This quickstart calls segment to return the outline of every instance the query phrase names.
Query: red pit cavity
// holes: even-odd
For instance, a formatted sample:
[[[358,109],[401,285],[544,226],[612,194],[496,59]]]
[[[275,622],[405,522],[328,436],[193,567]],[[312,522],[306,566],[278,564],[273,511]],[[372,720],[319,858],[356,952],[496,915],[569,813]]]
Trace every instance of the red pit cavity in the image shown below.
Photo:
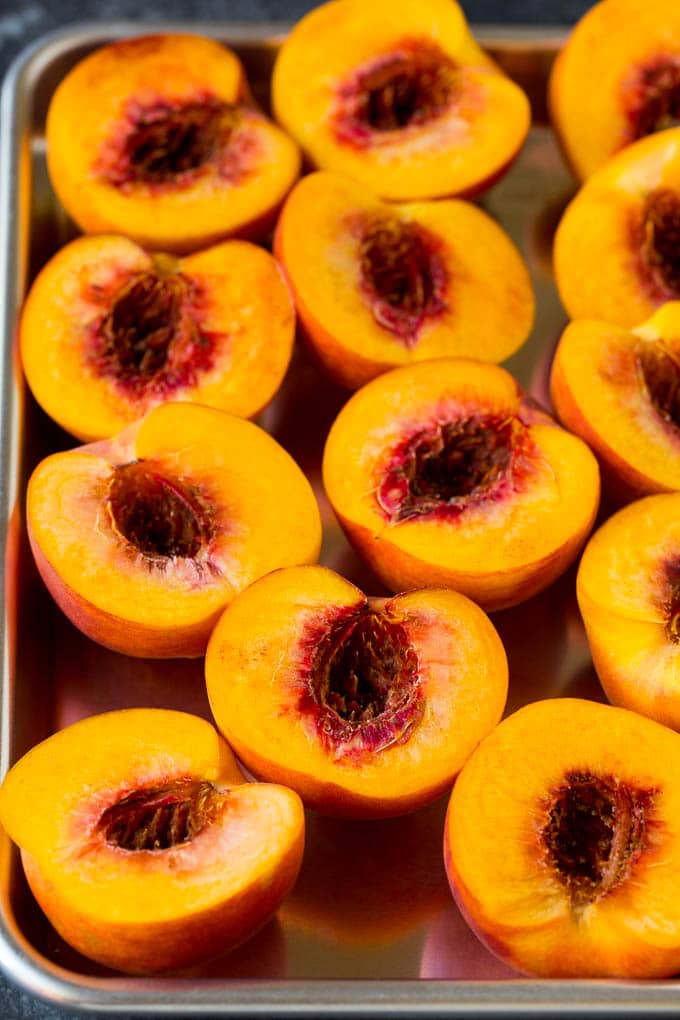
[[[140,460],[114,467],[108,490],[108,506],[113,524],[119,535],[149,560],[163,563],[172,558],[194,559],[210,542],[213,536],[212,520],[205,503],[194,490],[179,479],[169,477],[150,461]]]
[[[360,148],[380,143],[393,133],[425,125],[440,117],[452,104],[456,93],[456,65],[440,48],[427,39],[403,40],[392,52],[378,56],[355,70],[340,86],[336,95],[335,132],[338,139]]]
[[[516,418],[477,415],[443,422],[436,422],[405,438],[392,453],[377,490],[378,504],[392,523],[428,516],[457,517],[469,504],[500,497],[512,487],[517,479],[517,467],[515,463],[523,445],[524,428]]]
[[[406,741],[422,715],[423,700],[417,655],[403,625],[365,606],[357,610],[339,612],[330,624],[307,635],[303,643],[311,659],[306,686],[300,701],[300,711],[313,717],[318,737],[327,751],[337,757],[375,753],[386,747]]]
[[[144,851],[164,850],[190,841],[214,821],[224,807],[227,795],[220,793],[209,781],[181,779],[160,786],[136,791],[120,799],[102,814],[97,825],[97,830],[109,845],[127,851]]]
[[[680,556],[662,563],[660,573],[663,580],[664,593],[661,600],[661,608],[665,621],[665,631],[667,639],[674,644],[680,644]]]
[[[680,197],[669,188],[658,188],[649,193],[643,208],[641,230],[641,251],[643,261],[655,290],[662,297],[668,299],[680,297]]]
[[[629,143],[652,133],[677,125],[680,120],[680,60],[675,57],[661,57],[636,69],[623,86],[622,101],[627,116],[629,127],[626,140]]]
[[[360,287],[376,322],[402,341],[409,348],[415,346],[421,326],[439,315],[446,307],[445,299],[448,281],[448,275],[442,254],[442,246],[440,240],[417,224],[405,222],[395,217],[384,217],[373,221],[362,229],[360,243]]]
[[[556,876],[567,890],[574,908],[584,907],[615,889],[629,877],[635,862],[647,846],[646,840],[655,791],[639,789],[608,775],[599,776],[589,772],[574,772],[565,774],[563,783],[552,792],[548,805],[548,819],[541,832],[541,837],[547,853],[547,859]]]
[[[653,345],[644,344],[637,353],[637,360],[644,388],[652,405],[667,426],[680,431],[680,365],[674,355],[657,342]]]
[[[180,273],[163,276],[151,271],[130,276],[108,299],[108,311],[93,325],[86,355],[89,366],[100,376],[112,380],[120,393],[129,399],[143,400],[167,399],[179,390],[195,387],[201,374],[213,367],[216,336],[199,329],[203,298],[194,284]]]

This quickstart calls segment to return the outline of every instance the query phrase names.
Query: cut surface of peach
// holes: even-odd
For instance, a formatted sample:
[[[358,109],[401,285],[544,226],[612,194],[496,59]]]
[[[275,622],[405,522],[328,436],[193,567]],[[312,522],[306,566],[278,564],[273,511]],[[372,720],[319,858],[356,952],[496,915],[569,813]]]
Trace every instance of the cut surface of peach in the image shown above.
[[[152,255],[125,238],[109,235],[79,238],[63,248],[45,266],[31,288],[20,321],[20,343],[23,366],[33,394],[50,416],[83,441],[110,437],[154,406],[168,399],[195,401],[245,417],[254,417],[269,402],[283,379],[292,351],[295,321],[291,299],[277,263],[267,252],[247,242],[230,241],[181,259],[165,255]]]
[[[465,597],[448,590],[424,590],[373,601],[340,576],[324,567],[305,566],[276,571],[252,585],[235,600],[214,629],[205,659],[208,693],[216,722],[239,757],[256,776],[292,786],[307,805],[325,813],[355,817],[395,816],[427,803],[448,788],[470,752],[501,718],[507,691],[507,663],[501,641],[485,614]]]
[[[595,458],[583,442],[557,426],[551,418],[524,398],[515,380],[500,367],[464,359],[439,359],[393,370],[367,384],[348,401],[331,428],[324,452],[324,482],[329,499],[348,537],[391,591],[442,585],[461,591],[488,609],[499,609],[519,602],[547,586],[573,561],[593,522],[599,500],[599,474]]]
[[[181,33],[136,37],[109,44],[81,60],[58,85],[50,104],[46,125],[48,165],[51,181],[66,210],[86,233],[120,233],[150,248],[182,252],[200,248],[228,236],[262,236],[268,232],[280,203],[299,173],[299,153],[293,141],[245,100],[245,75],[236,55],[213,40]]]
[[[371,197],[363,187],[334,174],[320,172],[304,178],[288,197],[277,228],[276,251],[288,276],[306,335],[323,366],[343,385],[354,389],[389,368],[434,357],[471,355],[481,360],[500,361],[511,355],[526,339],[533,323],[534,299],[529,274],[518,251],[499,226],[474,205],[458,200],[390,205]]]
[[[591,538],[584,552],[577,577],[577,596],[597,674],[610,700],[680,730],[680,493],[649,496],[631,504],[607,520]]]
[[[321,532],[318,507],[309,483],[293,460],[266,432],[249,422],[198,404],[166,403],[113,439],[51,456],[39,464],[30,480],[27,499],[27,523],[34,556],[49,591],[72,622],[96,641],[127,654],[156,657],[202,655],[213,623],[234,594],[258,577],[279,566],[317,561]]]
[[[551,374],[551,398],[560,421],[569,429],[582,437],[596,454],[603,468],[603,475],[614,495],[624,499],[680,489],[680,302],[669,302],[637,329],[629,331],[598,320],[579,320],[568,325],[557,348]]]
[[[252,935],[273,913],[294,882],[301,862],[305,822],[300,801],[292,791],[280,787],[244,783],[232,753],[208,722],[185,713],[156,709],[130,709],[92,716],[53,735],[27,753],[9,772],[0,791],[0,822],[20,848],[28,882],[44,911],[61,936],[81,953],[109,967],[137,974],[176,970],[220,954]]]
[[[451,0],[404,0],[397,9],[385,0],[332,0],[303,17],[285,42],[276,61],[272,84],[272,103],[277,119],[299,143],[313,165],[351,177],[383,197],[398,200],[439,197],[478,190],[499,176],[519,151],[529,126],[529,105],[521,89],[501,73],[472,39],[459,5]]]
[[[578,23],[557,58],[550,77],[549,96],[552,119],[570,163],[580,178],[587,178],[619,150],[643,137],[673,124],[680,118],[680,6],[667,0],[650,0],[646,4],[634,0],[605,0],[592,6]]]
[[[585,183],[565,211],[555,236],[554,263],[557,284],[563,304],[572,319],[595,318],[631,329],[640,325],[667,301],[680,299],[680,259],[678,255],[677,237],[680,226],[680,127],[665,130],[636,142],[608,161]]]
[[[532,703],[505,720],[474,752],[459,776],[450,800],[444,839],[445,864],[453,893],[472,927],[495,953],[518,970],[544,977],[613,977],[650,978],[674,975],[680,968],[680,880],[676,863],[680,852],[680,737],[663,726],[623,709],[570,698]]]

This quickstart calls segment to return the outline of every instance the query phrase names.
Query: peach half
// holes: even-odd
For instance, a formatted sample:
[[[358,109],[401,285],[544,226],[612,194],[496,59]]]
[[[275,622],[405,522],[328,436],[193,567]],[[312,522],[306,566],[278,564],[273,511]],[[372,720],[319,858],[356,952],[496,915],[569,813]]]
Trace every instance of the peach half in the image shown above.
[[[636,0],[603,0],[587,11],[576,26],[554,64],[549,83],[549,102],[552,119],[570,164],[581,179],[587,178],[620,149],[649,134],[672,125],[680,119],[680,6],[667,0],[650,0],[644,4]]]
[[[587,442],[600,461],[605,482],[614,496],[626,500],[658,492],[680,490],[680,302],[668,302],[643,325],[631,331],[596,320],[579,320],[568,325],[557,348],[551,374],[551,398],[560,421]]]
[[[633,503],[608,519],[590,539],[580,564],[577,580],[577,596],[596,670],[608,698],[616,704],[636,711],[680,731],[680,493],[652,495]]]
[[[634,328],[647,319],[665,302],[680,298],[680,256],[677,242],[680,231],[680,130],[679,126],[642,139],[616,155],[587,180],[565,211],[555,236],[554,263],[557,286],[563,303],[571,319],[595,318],[627,328]]]
[[[459,776],[450,800],[444,835],[445,863],[452,891],[468,922],[491,950],[516,969],[543,977],[615,977],[650,978],[674,975],[680,968],[680,876],[676,865],[680,851],[680,737],[663,726],[626,710],[575,699],[557,699],[530,704],[505,720],[474,752]]]
[[[599,501],[599,474],[596,460],[584,442],[562,429],[522,393],[514,379],[500,367],[463,359],[438,359],[396,369],[372,381],[351,397],[332,425],[324,451],[323,476],[328,497],[348,538],[384,583],[393,591],[441,585],[459,590],[490,611],[519,603],[545,587],[570,565],[592,526]]]
[[[179,252],[193,251],[229,236],[264,237],[273,224],[279,205],[299,174],[300,157],[294,142],[246,101],[244,72],[235,54],[210,39],[188,34],[162,34],[122,40],[97,50],[77,64],[58,85],[49,108],[46,128],[48,168],[57,196],[80,228],[87,233],[120,233],[149,248]]]
[[[158,973],[187,967],[223,953],[250,937],[270,918],[294,883],[303,857],[304,815],[299,798],[290,790],[272,785],[244,783],[232,753],[208,722],[185,713],[160,709],[128,709],[92,716],[52,735],[27,753],[12,767],[0,789],[0,821],[13,841],[19,845],[27,880],[44,913],[62,937],[82,954],[106,966],[134,974]]]
[[[216,722],[235,752],[255,776],[295,788],[306,805],[327,814],[360,818],[386,817],[403,814],[433,800],[448,787],[475,745],[500,721],[507,694],[507,662],[501,641],[486,615],[465,597],[446,590],[423,590],[386,599],[369,599],[351,583],[325,567],[302,566],[278,570],[259,580],[234,599],[211,635],[206,658],[206,678],[209,698]]]
[[[40,573],[54,599],[71,621],[92,639],[117,651],[145,657],[197,656],[203,654],[212,627],[227,603],[247,584],[278,566],[317,561],[322,527],[311,486],[293,460],[266,432],[249,422],[198,404],[165,403],[113,439],[52,455],[39,464],[30,479],[27,498],[27,522],[30,541]]]
[[[284,43],[275,64],[272,86],[272,105],[278,120],[300,144],[312,165],[348,176],[386,199],[408,200],[477,192],[501,175],[520,150],[530,124],[529,101],[519,87],[503,75],[472,39],[459,5],[451,0],[404,0],[396,7],[387,0],[332,0],[304,16]]]
[[[19,334],[23,366],[31,390],[45,411],[64,428],[85,442],[112,436],[161,402],[172,399],[200,402],[245,417],[255,417],[275,394],[284,377],[292,353],[295,319],[291,298],[276,261],[267,252],[245,241],[229,241],[184,258],[151,254],[125,238],[109,235],[81,237],[62,248],[44,267],[31,288],[22,312]]]
[[[371,197],[362,186],[333,174],[318,172],[301,180],[287,199],[277,227],[275,249],[290,282],[306,335],[321,364],[341,384],[354,390],[382,372],[399,365],[441,356],[469,356],[495,362],[510,356],[526,339],[533,325],[534,299],[530,276],[521,256],[503,230],[477,206],[458,200],[389,205]]]

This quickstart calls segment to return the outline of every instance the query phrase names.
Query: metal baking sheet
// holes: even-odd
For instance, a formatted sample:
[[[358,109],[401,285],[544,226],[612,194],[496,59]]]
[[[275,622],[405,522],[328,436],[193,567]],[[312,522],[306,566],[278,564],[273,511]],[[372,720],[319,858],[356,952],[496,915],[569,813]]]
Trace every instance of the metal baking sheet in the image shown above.
[[[645,1016],[676,1015],[680,997],[675,982],[537,981],[522,978],[491,956],[467,929],[450,896],[441,862],[445,798],[411,816],[377,823],[350,823],[309,815],[307,848],[300,881],[274,920],[238,951],[175,978],[126,978],[83,959],[54,933],[28,892],[16,851],[0,832],[0,966],[13,982],[55,1004],[84,1011],[227,1016],[527,1016],[531,1014]],[[73,628],[52,604],[35,571],[25,535],[23,497],[27,475],[40,457],[75,442],[51,423],[27,393],[16,369],[13,341],[17,313],[32,277],[51,254],[76,233],[53,195],[44,166],[44,121],[49,98],[60,79],[84,54],[113,39],[146,31],[194,30],[230,44],[243,58],[254,95],[266,106],[271,66],[286,26],[254,24],[114,24],[91,25],[50,36],[32,47],[11,68],[2,91],[0,153],[0,304],[4,342],[1,365],[0,495],[6,528],[0,717],[0,770],[54,730],[86,715],[129,705],[158,705],[209,714],[200,661],[157,662],[131,659],[96,646]],[[555,223],[574,188],[546,124],[545,89],[548,70],[563,36],[559,31],[484,29],[478,36],[531,97],[535,123],[519,161],[481,204],[507,228],[530,264],[539,310],[532,337],[507,366],[543,402],[551,353],[564,321],[551,276],[550,247]],[[575,695],[601,699],[575,602],[573,569],[541,596],[494,617],[509,655],[511,683],[508,712],[540,696]],[[298,350],[283,389],[261,421],[306,469],[321,499],[325,531],[323,561],[375,594],[379,589],[345,542],[320,491],[320,458],[326,431],[344,398]]]

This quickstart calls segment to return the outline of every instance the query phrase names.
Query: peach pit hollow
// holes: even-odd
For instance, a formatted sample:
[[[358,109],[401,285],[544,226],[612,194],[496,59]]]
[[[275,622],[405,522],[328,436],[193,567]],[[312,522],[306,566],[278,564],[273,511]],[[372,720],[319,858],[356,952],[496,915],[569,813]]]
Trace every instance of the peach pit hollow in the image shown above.
[[[208,781],[186,778],[134,791],[122,797],[102,813],[95,827],[107,844],[125,851],[151,851],[164,850],[189,842],[210,825],[223,810],[227,797]]]

